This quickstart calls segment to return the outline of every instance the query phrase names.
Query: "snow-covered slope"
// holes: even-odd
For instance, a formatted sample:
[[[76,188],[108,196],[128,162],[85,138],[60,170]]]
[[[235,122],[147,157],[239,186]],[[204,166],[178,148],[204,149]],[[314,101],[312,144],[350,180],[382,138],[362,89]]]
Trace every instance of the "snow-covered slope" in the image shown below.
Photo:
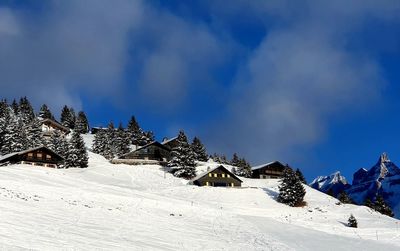
[[[244,179],[243,189],[189,186],[186,181],[174,177],[164,172],[160,166],[141,166],[113,165],[100,156],[90,153],[89,167],[85,169],[52,169],[22,165],[0,167],[0,248],[5,249],[27,249],[50,250],[60,249],[97,250],[297,250],[353,250],[400,249],[399,240],[398,221],[371,211],[365,207],[350,205],[336,205],[337,200],[313,189],[307,187],[306,200],[308,204],[305,208],[292,208],[278,203],[274,200],[278,190],[278,180],[258,180]],[[349,228],[345,226],[350,213],[354,214],[360,224],[358,229]],[[203,170],[217,164],[211,163],[204,163]]]
[[[328,176],[320,176],[315,179],[309,184],[312,188],[316,189],[325,193],[331,193],[335,196],[340,192],[350,187],[345,177],[341,175],[339,171],[336,172]]]

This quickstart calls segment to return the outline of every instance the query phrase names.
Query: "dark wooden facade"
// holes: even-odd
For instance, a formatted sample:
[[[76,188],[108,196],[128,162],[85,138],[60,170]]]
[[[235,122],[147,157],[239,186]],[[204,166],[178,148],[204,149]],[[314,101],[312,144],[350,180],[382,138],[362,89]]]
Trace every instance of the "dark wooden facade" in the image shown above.
[[[120,159],[131,159],[152,160],[161,161],[165,162],[169,160],[170,156],[170,149],[167,147],[163,145],[158,142],[154,141],[133,151],[126,154],[120,157]]]
[[[204,186],[225,187],[241,187],[241,185],[242,181],[235,175],[223,166],[221,165],[204,173],[198,176],[191,181],[192,184],[200,186]]]
[[[280,162],[279,161],[275,161],[273,162],[258,166],[252,168],[252,178],[263,179],[276,179],[281,178],[283,174],[283,170],[284,170],[286,166]]]
[[[64,159],[62,157],[51,150],[43,146],[15,153],[8,154],[0,158],[0,164],[4,165],[11,164],[27,164],[39,166],[49,167],[56,168],[63,164]]]

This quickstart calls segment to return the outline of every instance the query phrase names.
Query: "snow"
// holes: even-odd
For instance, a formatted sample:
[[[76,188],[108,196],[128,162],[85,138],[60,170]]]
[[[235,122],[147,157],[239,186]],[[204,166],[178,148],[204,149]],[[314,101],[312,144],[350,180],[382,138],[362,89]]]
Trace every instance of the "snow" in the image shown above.
[[[89,167],[85,169],[55,169],[26,165],[13,165],[0,168],[0,248],[5,249],[30,249],[51,250],[70,249],[87,250],[254,250],[376,250],[379,248],[395,250],[400,248],[398,224],[398,220],[381,215],[365,207],[350,205],[337,205],[337,200],[309,187],[305,198],[307,206],[300,208],[292,208],[276,202],[279,180],[257,180],[241,178],[244,182],[242,188],[226,188],[200,187],[188,185],[188,181],[176,178],[166,172],[158,165],[132,166],[122,164],[114,165],[97,154],[89,153]],[[344,226],[351,213],[355,216],[360,226],[356,229]],[[202,163],[199,171],[215,167],[218,163]]]

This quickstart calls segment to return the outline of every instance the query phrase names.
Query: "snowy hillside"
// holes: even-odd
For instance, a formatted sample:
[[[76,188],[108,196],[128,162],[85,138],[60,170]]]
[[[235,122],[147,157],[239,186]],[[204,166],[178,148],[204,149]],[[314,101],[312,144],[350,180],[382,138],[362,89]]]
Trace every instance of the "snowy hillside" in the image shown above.
[[[74,249],[91,250],[95,249],[172,250],[327,250],[374,250],[378,248],[400,248],[399,240],[398,221],[375,213],[366,208],[349,205],[336,205],[337,200],[308,187],[306,198],[308,206],[304,208],[292,208],[275,202],[278,184],[276,180],[256,180],[244,179],[244,189],[200,187],[186,185],[185,181],[163,172],[159,166],[132,166],[111,164],[99,155],[90,154],[89,169],[53,169],[20,165],[0,167],[0,246],[4,249]],[[344,225],[351,212],[359,221],[359,229],[348,228]]]

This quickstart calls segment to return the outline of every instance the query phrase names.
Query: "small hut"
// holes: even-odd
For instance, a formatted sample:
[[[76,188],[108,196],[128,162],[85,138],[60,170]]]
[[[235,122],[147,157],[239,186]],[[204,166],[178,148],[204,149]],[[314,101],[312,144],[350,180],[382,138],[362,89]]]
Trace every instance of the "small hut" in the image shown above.
[[[190,184],[201,186],[227,187],[241,187],[242,180],[241,180],[235,175],[226,168],[224,166],[220,165],[201,174],[196,177],[190,181]]]
[[[131,164],[165,164],[170,158],[170,148],[156,141],[150,143],[119,157],[118,159],[114,159],[111,163],[120,164],[118,163]]]

